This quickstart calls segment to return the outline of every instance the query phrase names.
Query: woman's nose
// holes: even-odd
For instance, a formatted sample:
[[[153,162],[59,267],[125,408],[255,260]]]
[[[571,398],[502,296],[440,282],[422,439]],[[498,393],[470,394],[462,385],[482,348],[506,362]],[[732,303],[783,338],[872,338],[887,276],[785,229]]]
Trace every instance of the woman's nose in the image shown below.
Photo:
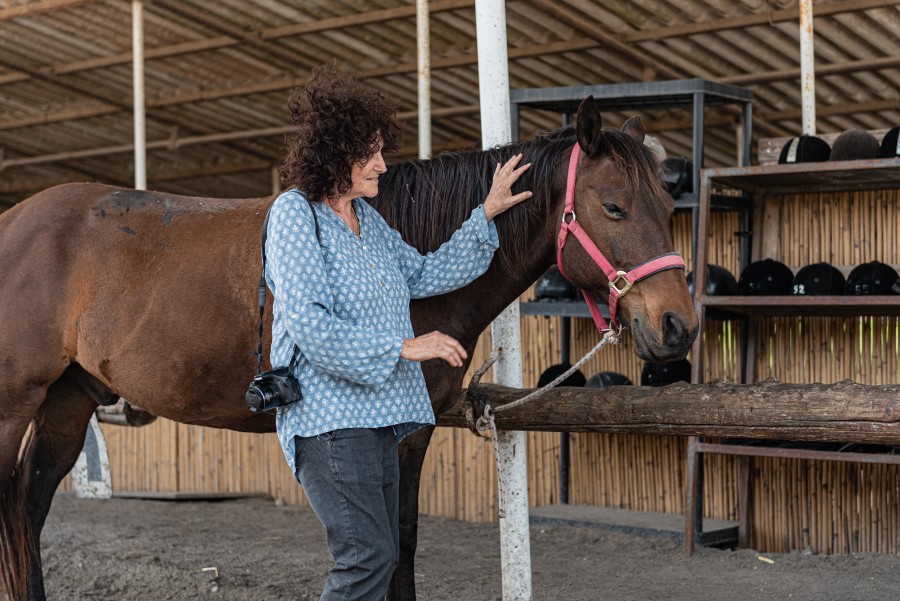
[[[381,152],[379,151],[373,158],[373,170],[377,173],[384,173],[387,169],[385,161]]]

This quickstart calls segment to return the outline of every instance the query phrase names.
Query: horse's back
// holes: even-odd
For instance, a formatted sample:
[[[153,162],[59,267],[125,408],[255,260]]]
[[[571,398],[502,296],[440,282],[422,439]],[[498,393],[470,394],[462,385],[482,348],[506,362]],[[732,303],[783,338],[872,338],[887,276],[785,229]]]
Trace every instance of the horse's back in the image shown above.
[[[187,197],[94,184],[67,184],[43,191],[0,215],[0,361],[32,362],[31,378],[51,380],[70,362],[77,362],[108,388],[153,411],[156,404],[169,402],[176,395],[186,404],[205,394],[208,399],[221,399],[224,389],[234,394],[251,375],[256,291],[260,268],[259,232],[271,199],[216,199]],[[182,406],[170,410],[160,407],[155,413],[178,418]]]

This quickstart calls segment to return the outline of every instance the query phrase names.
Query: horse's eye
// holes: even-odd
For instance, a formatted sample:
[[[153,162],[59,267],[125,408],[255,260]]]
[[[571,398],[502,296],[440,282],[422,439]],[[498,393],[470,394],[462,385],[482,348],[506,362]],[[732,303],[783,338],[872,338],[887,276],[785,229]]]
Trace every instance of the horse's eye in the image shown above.
[[[616,205],[612,203],[604,203],[603,208],[613,216],[619,218],[625,218],[627,214]]]

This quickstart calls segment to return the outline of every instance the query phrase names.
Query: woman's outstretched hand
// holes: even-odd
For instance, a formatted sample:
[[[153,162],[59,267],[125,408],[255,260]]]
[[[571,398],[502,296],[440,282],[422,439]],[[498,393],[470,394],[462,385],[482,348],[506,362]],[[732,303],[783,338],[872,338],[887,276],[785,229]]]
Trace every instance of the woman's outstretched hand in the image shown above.
[[[423,361],[438,358],[444,360],[453,367],[461,367],[468,354],[457,340],[438,331],[433,332],[403,341],[400,357],[413,361]]]
[[[527,191],[513,195],[511,189],[513,185],[525,171],[530,168],[531,162],[516,168],[523,156],[521,153],[514,156],[504,165],[497,164],[491,188],[488,195],[483,204],[484,211],[488,221],[518,203],[532,196],[532,191]]]

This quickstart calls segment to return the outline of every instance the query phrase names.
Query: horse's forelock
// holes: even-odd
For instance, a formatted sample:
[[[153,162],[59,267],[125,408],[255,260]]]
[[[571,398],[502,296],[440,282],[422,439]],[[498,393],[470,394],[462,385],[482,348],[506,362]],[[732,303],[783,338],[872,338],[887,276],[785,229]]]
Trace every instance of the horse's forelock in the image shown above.
[[[663,181],[663,175],[664,167],[653,151],[642,143],[621,132],[609,130],[603,130],[604,143],[600,145],[603,150],[603,155],[610,157],[626,178],[626,185],[635,193],[640,190],[649,190],[654,198],[665,198],[667,194]]]

